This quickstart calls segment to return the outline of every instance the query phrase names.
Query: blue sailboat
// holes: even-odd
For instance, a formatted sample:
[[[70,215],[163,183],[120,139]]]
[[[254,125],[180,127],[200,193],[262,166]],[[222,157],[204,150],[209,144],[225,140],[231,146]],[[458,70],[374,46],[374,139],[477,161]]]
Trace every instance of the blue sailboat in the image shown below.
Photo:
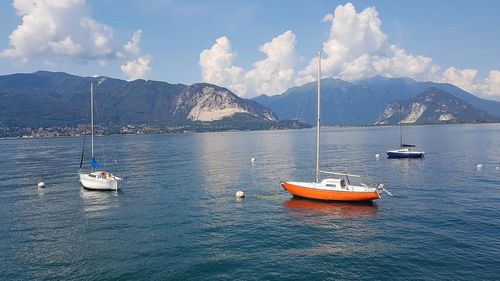
[[[399,113],[400,141],[400,149],[392,150],[386,152],[388,156],[388,158],[423,158],[426,152],[414,150],[411,149],[417,146],[416,145],[410,144],[404,144],[403,141],[402,125],[401,116],[401,105],[399,108]]]

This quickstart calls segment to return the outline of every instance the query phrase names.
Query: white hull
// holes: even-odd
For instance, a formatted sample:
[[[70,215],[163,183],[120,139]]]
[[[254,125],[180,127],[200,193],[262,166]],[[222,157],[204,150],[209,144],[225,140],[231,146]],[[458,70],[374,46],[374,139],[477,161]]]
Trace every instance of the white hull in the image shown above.
[[[111,174],[106,172],[102,172],[98,171],[99,172],[85,173],[79,173],[80,182],[84,188],[95,190],[114,190],[114,191],[118,190],[118,181],[121,179]]]

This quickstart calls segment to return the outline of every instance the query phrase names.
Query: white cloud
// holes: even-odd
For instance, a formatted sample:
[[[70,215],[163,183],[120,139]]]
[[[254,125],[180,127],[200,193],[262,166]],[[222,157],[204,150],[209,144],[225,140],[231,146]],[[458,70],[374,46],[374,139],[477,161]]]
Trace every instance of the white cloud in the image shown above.
[[[250,95],[261,94],[277,94],[283,92],[289,87],[293,85],[293,80],[295,73],[293,68],[295,59],[295,50],[296,38],[294,33],[290,31],[286,31],[286,32],[274,38],[260,47],[259,50],[265,54],[266,58],[254,64],[254,68],[246,73],[245,78],[247,86],[248,86]]]
[[[477,77],[478,70],[472,69],[463,69],[461,70],[454,67],[450,67],[444,71],[443,76],[441,82],[447,82],[452,84],[463,89],[472,93],[476,93],[485,98],[492,99],[500,100],[500,71],[496,70],[492,70],[486,78],[482,80]]]
[[[478,71],[473,69],[466,69],[460,70],[454,67],[449,67],[444,71],[443,76],[442,82],[447,82],[459,87],[467,91],[478,91],[478,86],[476,80],[476,78]]]
[[[440,68],[433,63],[431,58],[423,56],[415,56],[408,54],[405,50],[394,45],[390,45],[387,41],[388,36],[381,29],[381,21],[375,8],[369,7],[358,13],[351,2],[336,8],[333,14],[327,14],[322,21],[331,22],[330,34],[328,40],[323,43],[322,52],[322,71],[324,76],[339,78],[350,81],[371,77],[378,74],[389,77],[399,77],[403,76],[423,80],[431,78]],[[299,72],[296,82],[298,84],[314,81],[316,71],[317,59],[313,57],[306,68]]]
[[[490,71],[488,76],[484,81],[482,94],[487,98],[492,98],[500,101],[500,71],[496,70],[491,70],[493,71]]]
[[[224,36],[217,39],[214,45],[210,49],[206,49],[201,52],[199,63],[202,73],[203,81],[227,87],[234,92],[240,95],[245,95],[246,91],[246,87],[243,75],[243,69],[232,64],[236,56],[236,55],[232,50],[231,43],[227,37]]]
[[[419,80],[431,80],[435,78],[440,68],[432,62],[431,58],[420,55],[416,56],[409,54],[404,50],[392,44],[386,51],[386,56],[380,57],[374,56],[372,62],[374,69],[374,73],[388,77],[410,77]]]
[[[139,43],[140,45],[142,30],[138,30],[133,33],[131,40],[127,42],[123,48],[127,53],[134,55],[138,55],[140,52]]]
[[[79,44],[77,44],[72,40],[71,36],[67,36],[65,39],[58,42],[49,42],[48,46],[49,45],[54,53],[56,54],[67,55],[75,55],[81,52],[83,47]]]
[[[331,24],[328,38],[322,45],[322,77],[332,77],[350,81],[362,79],[380,75],[387,77],[409,77],[419,81],[425,81],[448,82],[483,97],[500,100],[500,71],[492,70],[486,78],[482,80],[478,78],[478,71],[473,69],[466,69],[460,70],[450,66],[445,71],[428,56],[409,54],[404,48],[388,43],[388,37],[381,29],[382,24],[377,11],[373,6],[357,12],[353,4],[347,3],[336,8],[334,13],[325,15],[322,20]],[[292,86],[299,85],[316,80],[317,64],[317,57],[312,57],[307,65],[300,71],[294,70],[296,38],[292,31],[288,31],[261,46],[259,50],[266,54],[266,58],[253,64],[253,68],[246,73],[242,68],[232,65],[235,55],[231,49],[229,39],[222,36],[224,43],[218,41],[211,49],[203,51],[200,57],[200,65],[204,81],[226,86],[242,96],[252,96],[263,93],[268,94],[278,94]]]
[[[121,68],[122,72],[126,75],[128,80],[131,81],[138,79],[143,79],[147,78],[150,73],[151,69],[150,65],[150,57],[148,56],[144,56],[136,59],[127,61],[127,63],[121,66]]]
[[[260,46],[259,50],[267,56],[264,59],[256,62],[251,70],[245,71],[240,67],[233,65],[236,55],[233,51],[229,39],[225,36],[217,39],[215,44],[210,49],[206,49],[201,52],[199,64],[202,72],[203,81],[206,82],[224,86],[241,96],[252,96],[263,93],[270,94],[274,94],[281,93],[289,87],[293,85],[293,78],[295,73],[293,66],[295,59],[294,49],[296,41],[295,36],[292,31],[287,31],[282,34],[274,38],[270,41]]]
[[[57,1],[43,0],[14,0],[13,5],[16,10],[16,14],[22,17],[22,23],[9,35],[9,43],[11,47],[0,53],[1,57],[18,58],[25,61],[34,56],[51,55],[76,57],[86,59],[93,59],[106,58],[112,55],[111,41],[113,40],[113,33],[111,28],[94,20],[91,16],[84,0],[61,0]]]
[[[114,37],[112,28],[93,19],[85,0],[13,0],[13,6],[17,15],[22,18],[22,22],[9,36],[9,43],[10,47],[0,52],[0,58],[8,58],[15,61],[26,62],[35,57],[43,57],[47,60],[67,61],[80,63],[91,60],[101,66],[107,65],[107,61],[117,59],[130,60],[126,65],[136,65],[138,69],[147,69],[146,73],[150,71],[149,59],[140,56],[141,29],[134,32],[130,41],[125,44],[119,42]]]

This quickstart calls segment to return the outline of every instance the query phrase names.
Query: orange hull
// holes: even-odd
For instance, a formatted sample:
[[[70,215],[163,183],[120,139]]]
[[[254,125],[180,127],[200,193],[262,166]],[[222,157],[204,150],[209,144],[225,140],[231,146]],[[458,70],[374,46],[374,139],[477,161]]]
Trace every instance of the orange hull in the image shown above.
[[[309,188],[296,185],[290,184],[286,182],[281,182],[282,187],[288,192],[294,196],[306,198],[311,199],[331,201],[348,201],[352,202],[369,201],[375,200],[380,198],[380,194],[376,191],[370,192],[362,192],[342,191],[324,190],[313,188]]]

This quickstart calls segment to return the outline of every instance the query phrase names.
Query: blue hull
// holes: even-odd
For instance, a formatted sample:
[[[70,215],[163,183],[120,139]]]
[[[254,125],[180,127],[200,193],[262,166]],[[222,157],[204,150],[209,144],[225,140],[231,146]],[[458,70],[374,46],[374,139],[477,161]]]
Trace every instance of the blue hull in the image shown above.
[[[409,153],[405,152],[387,152],[388,158],[421,158],[425,155],[424,154],[423,152],[413,152]]]

